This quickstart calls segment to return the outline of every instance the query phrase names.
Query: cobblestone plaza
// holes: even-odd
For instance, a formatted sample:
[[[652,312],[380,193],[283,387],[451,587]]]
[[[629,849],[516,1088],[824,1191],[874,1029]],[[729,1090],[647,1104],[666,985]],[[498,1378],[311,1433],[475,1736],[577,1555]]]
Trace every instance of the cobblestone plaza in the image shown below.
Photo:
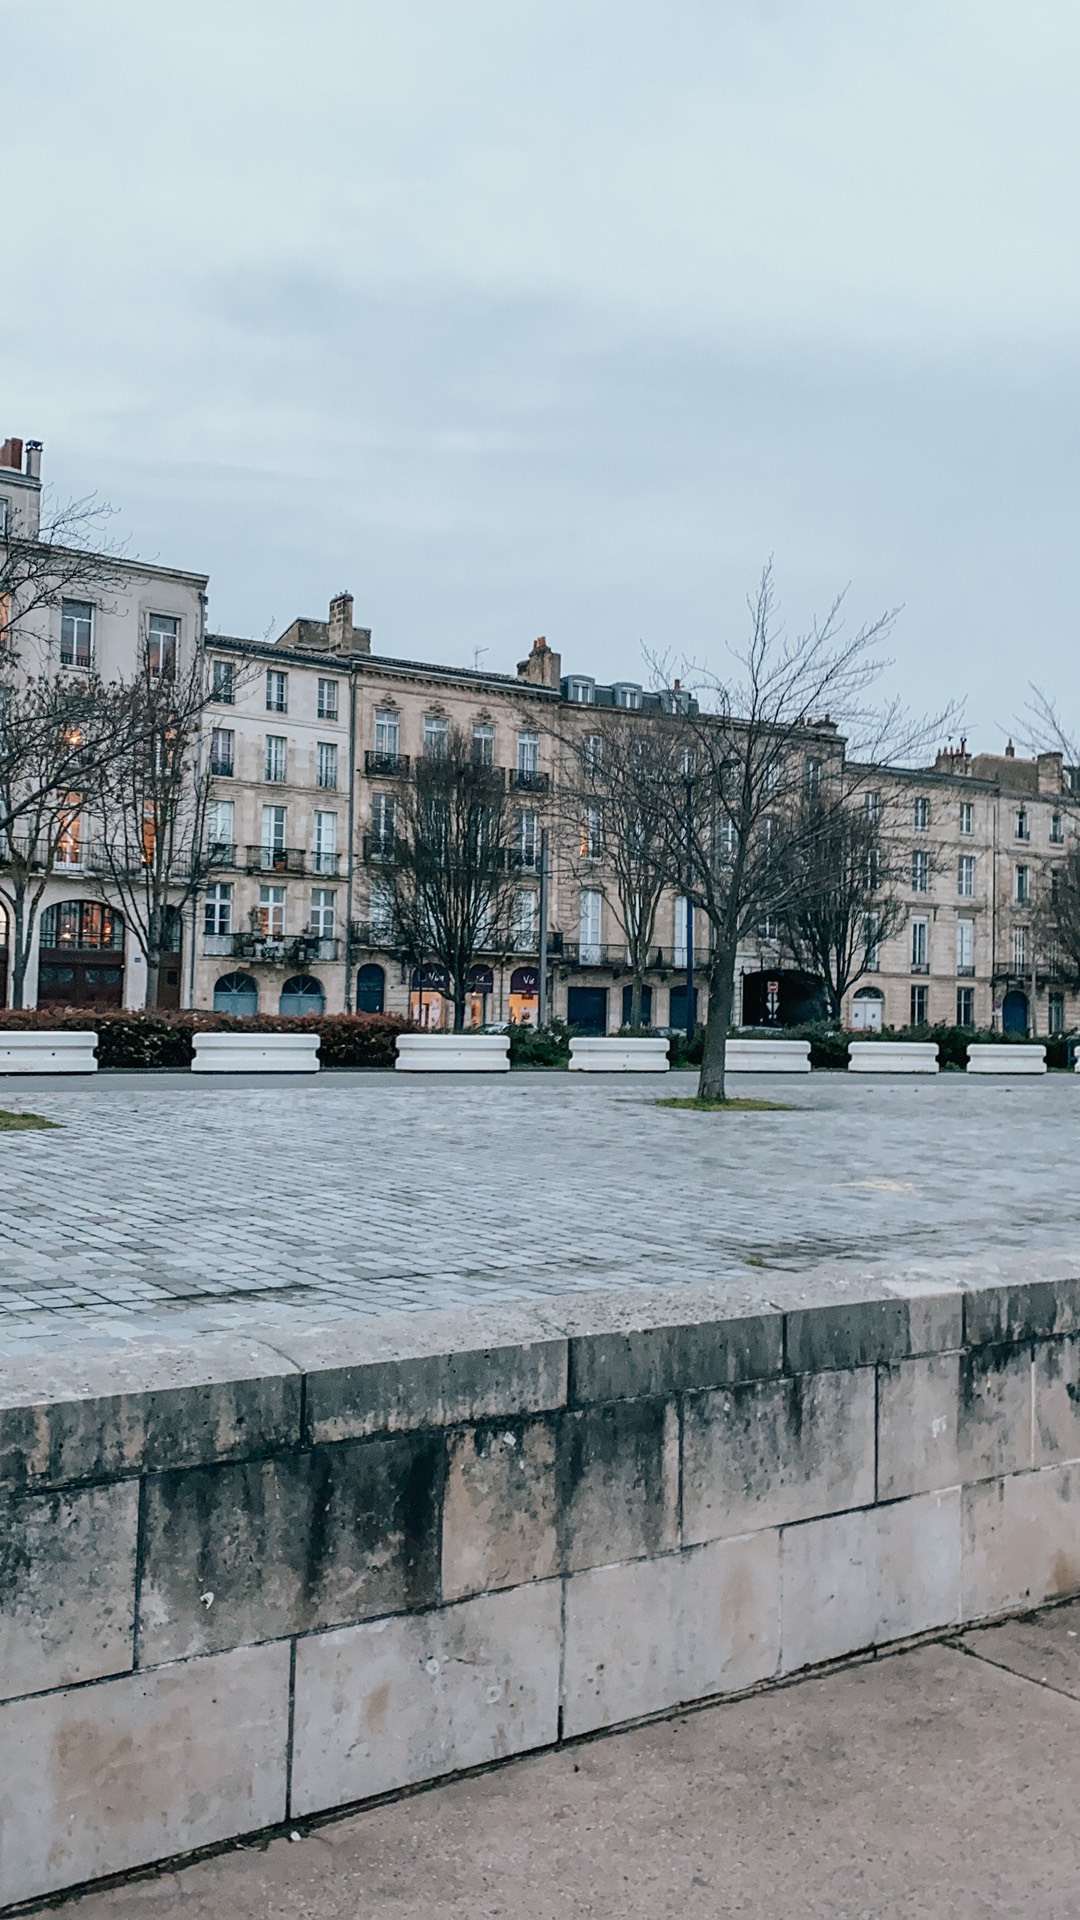
[[[503,1081],[334,1074],[309,1082],[111,1075],[75,1082],[7,1081],[1,1102],[54,1120],[58,1130],[0,1135],[0,1341],[7,1345],[148,1332],[147,1317],[165,1334],[196,1326],[262,1333],[282,1311],[382,1316],[517,1305],[683,1284],[724,1298],[763,1297],[826,1261],[854,1276],[919,1260],[975,1260],[1072,1244],[1080,1215],[1073,1164],[1080,1116],[1080,1081],[1064,1074],[1031,1081],[855,1081],[828,1073],[797,1084],[740,1078],[737,1090],[790,1103],[791,1111],[707,1114],[658,1108],[657,1096],[692,1093],[694,1078],[585,1080],[552,1074],[515,1075]]]

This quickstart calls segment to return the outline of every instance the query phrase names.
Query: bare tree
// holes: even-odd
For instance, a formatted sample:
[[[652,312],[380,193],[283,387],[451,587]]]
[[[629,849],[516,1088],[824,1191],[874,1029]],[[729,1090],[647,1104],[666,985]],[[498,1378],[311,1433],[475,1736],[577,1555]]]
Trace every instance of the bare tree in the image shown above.
[[[797,964],[824,980],[831,1016],[839,1020],[844,993],[869,971],[875,970],[878,947],[903,925],[909,908],[899,890],[907,863],[895,837],[885,828],[882,795],[872,789],[855,796],[846,793],[847,779],[857,770],[848,768],[839,798],[816,792],[807,794],[786,850],[787,864],[781,891],[786,902],[781,919],[784,940]]]
[[[1076,986],[1080,986],[1080,840],[1074,838],[1058,860],[1039,876],[1039,889],[1034,905],[1032,921],[1036,953],[1031,960],[1034,968],[1039,956],[1048,971],[1063,973]]]
[[[126,689],[87,676],[14,676],[11,683],[0,688],[0,897],[11,926],[11,1006],[21,1008],[24,1003],[26,969],[42,897],[59,858],[76,864],[81,856],[87,788],[96,785],[102,767],[125,750],[130,742],[130,704]]]
[[[188,664],[153,654],[144,642],[136,675],[128,691],[130,722],[126,751],[101,768],[93,805],[102,832],[95,859],[103,898],[111,890],[119,898],[146,961],[148,1008],[157,1006],[161,960],[185,907],[206,878],[211,861],[205,830],[212,775],[202,728],[206,696],[203,655],[197,650]]]
[[[0,537],[0,659],[7,665],[20,660],[26,670],[34,671],[32,655],[45,639],[45,616],[67,599],[98,599],[112,592],[120,583],[123,554],[107,535],[111,509],[92,495],[52,507],[38,524],[22,527],[17,524]]]
[[[865,702],[885,663],[875,653],[896,617],[890,612],[844,636],[841,598],[804,633],[790,638],[777,620],[771,567],[766,567],[749,606],[751,625],[746,645],[733,651],[732,674],[697,673],[701,710],[681,720],[684,772],[670,796],[671,872],[685,872],[694,907],[704,915],[710,929],[709,1002],[698,1094],[707,1100],[724,1098],[726,1041],[734,1000],[738,948],[767,917],[782,922],[795,897],[796,879],[818,859],[823,821],[849,797],[854,777],[865,782],[867,768],[891,764],[940,728],[940,721],[907,727],[896,703],[874,712]],[[861,765],[854,776],[847,763],[839,724],[859,735]],[[807,798],[817,796],[822,805],[808,809]]]
[[[631,978],[630,1025],[641,1026],[645,978],[654,949],[657,914],[663,893],[671,883],[670,799],[681,765],[681,739],[673,729],[650,715],[591,711],[585,732],[566,733],[562,740],[564,766],[557,791],[556,806],[566,865],[571,873],[603,889],[625,941],[627,965]]]
[[[450,729],[441,750],[419,759],[398,798],[391,837],[384,834],[371,849],[381,863],[395,942],[416,966],[431,961],[446,969],[452,989],[455,1032],[464,1029],[469,970],[480,952],[511,952],[517,935],[525,948],[533,950],[529,930],[514,925],[519,876],[513,860],[509,809],[502,771],[475,759],[472,740],[462,730]]]

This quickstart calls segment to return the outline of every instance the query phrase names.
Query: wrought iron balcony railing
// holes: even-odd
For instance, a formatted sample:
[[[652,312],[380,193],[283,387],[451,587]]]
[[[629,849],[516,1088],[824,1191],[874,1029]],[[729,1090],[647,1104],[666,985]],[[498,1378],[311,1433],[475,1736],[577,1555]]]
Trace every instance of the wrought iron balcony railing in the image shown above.
[[[365,772],[368,777],[392,777],[408,775],[410,766],[410,755],[376,750],[366,750],[365,755]]]

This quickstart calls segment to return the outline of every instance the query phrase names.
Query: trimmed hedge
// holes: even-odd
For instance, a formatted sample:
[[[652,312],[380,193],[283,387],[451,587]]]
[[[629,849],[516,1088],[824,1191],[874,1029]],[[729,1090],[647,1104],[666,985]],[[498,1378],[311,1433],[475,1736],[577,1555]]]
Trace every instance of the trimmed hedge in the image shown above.
[[[511,1070],[523,1068],[567,1068],[569,1063],[571,1028],[561,1021],[553,1020],[543,1028],[511,1022],[507,1028],[509,1044]]]
[[[409,1021],[393,1015],[234,1016],[202,1011],[97,1013],[72,1009],[31,1009],[0,1012],[0,1030],[97,1031],[99,1035],[97,1054],[99,1067],[118,1069],[183,1069],[191,1066],[194,1032],[319,1032],[320,1040],[319,1059],[323,1068],[393,1068],[397,1033],[415,1030]]]

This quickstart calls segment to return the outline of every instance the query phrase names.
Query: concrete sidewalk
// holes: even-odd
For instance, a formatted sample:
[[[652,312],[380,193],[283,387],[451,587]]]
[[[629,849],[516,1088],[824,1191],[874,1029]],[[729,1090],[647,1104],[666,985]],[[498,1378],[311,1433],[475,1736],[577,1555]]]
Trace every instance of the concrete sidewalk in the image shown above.
[[[1079,1603],[811,1678],[787,1687],[527,1760],[319,1827],[304,1828],[298,1843],[283,1838],[65,1904],[57,1911],[73,1920],[465,1920],[577,1920],[578,1915],[650,1920],[748,1914],[775,1920],[981,1919],[1074,1920],[1080,1913],[1080,1612]]]

